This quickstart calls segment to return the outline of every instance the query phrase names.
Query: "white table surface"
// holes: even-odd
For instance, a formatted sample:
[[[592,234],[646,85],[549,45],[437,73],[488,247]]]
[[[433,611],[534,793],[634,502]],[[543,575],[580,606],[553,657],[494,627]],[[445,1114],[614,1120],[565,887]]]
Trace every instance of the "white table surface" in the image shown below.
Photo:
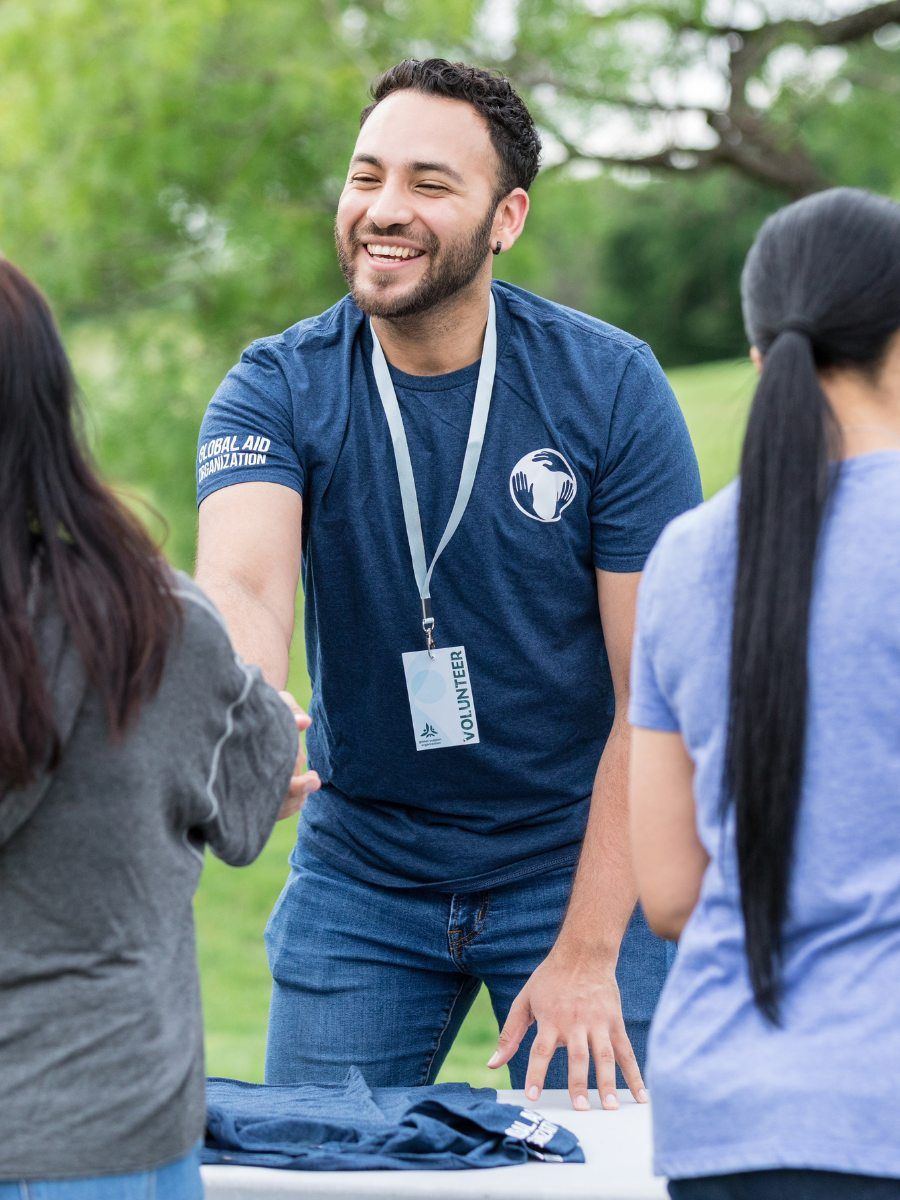
[[[585,1154],[586,1164],[550,1164],[532,1161],[524,1165],[498,1168],[448,1171],[392,1171],[334,1172],[293,1171],[237,1166],[203,1166],[206,1200],[280,1200],[295,1197],[305,1200],[335,1200],[357,1196],[377,1200],[418,1197],[430,1200],[563,1200],[665,1200],[665,1183],[651,1174],[651,1129],[649,1105],[637,1105],[627,1092],[619,1091],[620,1110],[604,1112],[594,1097],[595,1108],[588,1112],[573,1111],[566,1091],[546,1091],[538,1103],[527,1102],[522,1092],[500,1091],[497,1099],[535,1110],[577,1134]]]

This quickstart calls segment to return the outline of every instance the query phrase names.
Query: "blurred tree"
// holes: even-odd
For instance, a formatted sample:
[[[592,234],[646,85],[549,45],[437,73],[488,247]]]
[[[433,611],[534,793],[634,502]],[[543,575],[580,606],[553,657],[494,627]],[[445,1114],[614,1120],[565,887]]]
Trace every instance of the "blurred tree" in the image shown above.
[[[739,356],[747,352],[737,285],[743,260],[761,222],[778,204],[770,189],[727,172],[693,178],[655,179],[638,186],[625,186],[605,176],[573,180],[551,173],[537,179],[527,234],[519,243],[503,276],[534,290],[543,290],[570,306],[590,312],[647,340],[666,367]]]
[[[521,0],[511,54],[505,57],[504,66],[543,100],[540,111],[559,148],[558,166],[577,161],[682,174],[725,167],[794,197],[843,181],[840,165],[821,153],[806,132],[805,118],[812,108],[834,117],[835,104],[855,89],[888,99],[894,119],[876,130],[898,150],[896,22],[900,22],[900,0],[888,0],[828,16],[826,3],[803,6],[817,17],[795,15],[796,5],[776,0],[631,0],[598,5],[591,0]],[[619,147],[627,134],[640,148],[624,151]],[[851,50],[864,45],[866,70],[859,69],[862,58]],[[612,124],[617,147],[601,134]]]
[[[293,310],[298,292],[334,292],[336,284],[329,234],[333,196],[343,169],[343,144],[352,137],[354,113],[373,67],[332,20],[322,6],[263,0],[242,3],[225,0],[134,0],[113,6],[102,0],[37,0],[26,7],[4,8],[0,36],[6,104],[0,110],[3,168],[0,178],[0,235],[24,264],[49,281],[55,296],[73,316],[115,312],[127,308],[174,304],[192,311],[210,335],[268,326],[289,291]]]

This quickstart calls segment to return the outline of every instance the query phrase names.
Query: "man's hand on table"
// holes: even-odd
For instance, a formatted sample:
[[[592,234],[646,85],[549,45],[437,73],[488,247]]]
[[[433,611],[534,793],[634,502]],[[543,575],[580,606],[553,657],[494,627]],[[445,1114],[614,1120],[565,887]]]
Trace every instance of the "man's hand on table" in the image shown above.
[[[292,816],[299,811],[309,794],[319,789],[322,784],[316,771],[306,771],[306,756],[301,738],[294,768],[287,795],[284,800],[278,814],[279,820]],[[311,725],[311,718],[299,705],[294,697],[288,691],[283,691],[278,693],[294,715],[298,730],[302,733]]]
[[[487,1065],[496,1069],[512,1059],[531,1024],[537,1021],[537,1033],[530,1053],[525,1086],[526,1097],[533,1102],[539,1098],[552,1055],[561,1046],[568,1051],[568,1088],[574,1109],[588,1109],[588,1071],[593,1058],[602,1107],[611,1110],[619,1107],[616,1092],[616,1062],[636,1101],[646,1103],[647,1093],[624,1024],[614,964],[570,954],[558,946],[539,965],[513,1003],[499,1038],[498,1048]]]

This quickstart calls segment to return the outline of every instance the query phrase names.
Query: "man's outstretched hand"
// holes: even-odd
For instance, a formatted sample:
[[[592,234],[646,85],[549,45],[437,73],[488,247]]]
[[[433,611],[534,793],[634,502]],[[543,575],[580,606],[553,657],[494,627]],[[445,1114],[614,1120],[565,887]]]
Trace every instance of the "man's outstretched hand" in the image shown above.
[[[551,1058],[558,1047],[568,1049],[568,1088],[574,1109],[589,1109],[588,1075],[591,1059],[595,1066],[597,1085],[603,1109],[618,1109],[616,1093],[616,1062],[636,1101],[646,1103],[647,1096],[635,1056],[626,1033],[614,965],[600,966],[594,961],[572,957],[556,947],[538,967],[514,1001],[499,1037],[498,1049],[486,1065],[496,1069],[512,1059],[531,1024],[537,1021],[537,1032],[529,1058],[525,1088],[527,1098],[533,1102],[539,1098]]]
[[[301,738],[298,748],[298,752],[287,795],[284,800],[278,814],[279,820],[292,816],[299,811],[309,794],[319,789],[322,784],[316,771],[306,771],[306,756]],[[283,691],[278,694],[291,710],[294,715],[298,730],[302,733],[311,725],[311,719],[289,692]]]

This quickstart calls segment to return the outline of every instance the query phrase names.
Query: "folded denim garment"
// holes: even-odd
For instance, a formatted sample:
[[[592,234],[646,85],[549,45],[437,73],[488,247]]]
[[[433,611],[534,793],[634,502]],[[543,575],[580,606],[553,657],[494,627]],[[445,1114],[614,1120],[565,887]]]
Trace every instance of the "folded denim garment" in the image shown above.
[[[302,1170],[447,1170],[515,1165],[534,1159],[552,1162],[584,1162],[584,1156],[576,1136],[533,1111],[497,1102],[493,1089],[473,1089],[464,1083],[412,1088],[369,1088],[359,1070],[353,1067],[339,1084],[268,1086],[212,1077],[207,1082],[207,1129],[202,1161],[208,1164],[234,1164]]]

